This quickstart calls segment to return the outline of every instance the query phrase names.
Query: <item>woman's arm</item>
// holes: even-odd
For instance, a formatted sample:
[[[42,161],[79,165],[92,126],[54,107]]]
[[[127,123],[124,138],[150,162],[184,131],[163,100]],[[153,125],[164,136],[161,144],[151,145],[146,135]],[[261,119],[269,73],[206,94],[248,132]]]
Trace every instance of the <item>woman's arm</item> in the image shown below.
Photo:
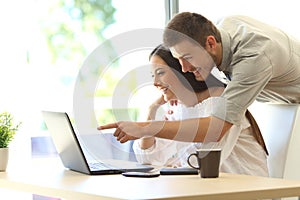
[[[163,97],[162,95],[160,98],[159,98],[155,101],[149,106],[147,120],[154,120],[158,109],[161,105],[165,104],[166,102]],[[151,136],[149,137],[142,137],[140,140],[139,145],[140,143],[140,148],[144,150],[149,148],[153,146],[155,142],[155,137]]]

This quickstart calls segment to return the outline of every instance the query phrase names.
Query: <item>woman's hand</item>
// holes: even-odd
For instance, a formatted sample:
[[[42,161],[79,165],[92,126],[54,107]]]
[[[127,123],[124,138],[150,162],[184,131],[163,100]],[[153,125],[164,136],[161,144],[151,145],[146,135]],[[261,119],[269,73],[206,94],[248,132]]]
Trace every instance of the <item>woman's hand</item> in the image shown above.
[[[156,113],[159,107],[165,104],[166,103],[167,103],[164,99],[163,95],[162,95],[157,99],[149,106],[147,120],[154,120],[156,115]]]
[[[140,148],[144,150],[147,149],[151,148],[155,143],[156,140],[155,137],[151,136],[149,137],[144,137],[140,139]]]

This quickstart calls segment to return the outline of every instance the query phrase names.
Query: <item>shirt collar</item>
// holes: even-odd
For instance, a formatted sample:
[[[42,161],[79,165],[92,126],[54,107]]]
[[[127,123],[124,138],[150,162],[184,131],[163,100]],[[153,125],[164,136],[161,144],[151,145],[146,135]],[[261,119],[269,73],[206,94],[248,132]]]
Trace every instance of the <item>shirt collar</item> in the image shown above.
[[[224,30],[220,28],[219,27],[220,34],[221,32],[222,48],[222,61],[220,66],[217,67],[222,71],[226,72],[230,72],[231,71],[230,66],[230,64],[232,60],[231,42],[231,37],[230,37],[229,33]]]

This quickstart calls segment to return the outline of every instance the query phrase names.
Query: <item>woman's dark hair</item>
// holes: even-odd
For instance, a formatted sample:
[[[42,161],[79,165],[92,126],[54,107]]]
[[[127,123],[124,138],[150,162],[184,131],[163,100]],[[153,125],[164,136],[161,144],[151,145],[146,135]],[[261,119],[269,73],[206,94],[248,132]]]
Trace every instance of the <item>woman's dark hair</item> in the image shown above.
[[[174,58],[168,48],[162,45],[159,45],[151,52],[149,56],[149,60],[150,60],[152,56],[156,55],[163,59],[170,68],[173,69],[176,75],[182,84],[188,89],[194,92],[200,92],[205,90],[211,87],[224,87],[225,85],[211,74],[209,75],[205,81],[197,81],[193,73],[186,73],[182,72],[181,64],[179,63],[178,59]]]

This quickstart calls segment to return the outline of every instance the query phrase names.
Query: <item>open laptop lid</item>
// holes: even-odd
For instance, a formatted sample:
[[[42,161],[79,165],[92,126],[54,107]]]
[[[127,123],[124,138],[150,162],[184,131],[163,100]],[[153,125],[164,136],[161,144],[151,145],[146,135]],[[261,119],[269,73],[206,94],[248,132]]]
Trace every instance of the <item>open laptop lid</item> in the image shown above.
[[[79,140],[75,133],[74,129],[67,113],[63,112],[42,111],[43,117],[52,137],[54,143],[57,151],[65,167],[75,171],[81,172],[87,174],[113,174],[120,173],[126,171],[150,171],[153,167],[141,165],[133,162],[125,161],[121,161],[120,166],[117,166],[119,159],[112,162],[116,164],[116,166],[104,169],[91,170],[88,164],[88,162],[81,147]],[[127,164],[131,164],[130,166]]]

